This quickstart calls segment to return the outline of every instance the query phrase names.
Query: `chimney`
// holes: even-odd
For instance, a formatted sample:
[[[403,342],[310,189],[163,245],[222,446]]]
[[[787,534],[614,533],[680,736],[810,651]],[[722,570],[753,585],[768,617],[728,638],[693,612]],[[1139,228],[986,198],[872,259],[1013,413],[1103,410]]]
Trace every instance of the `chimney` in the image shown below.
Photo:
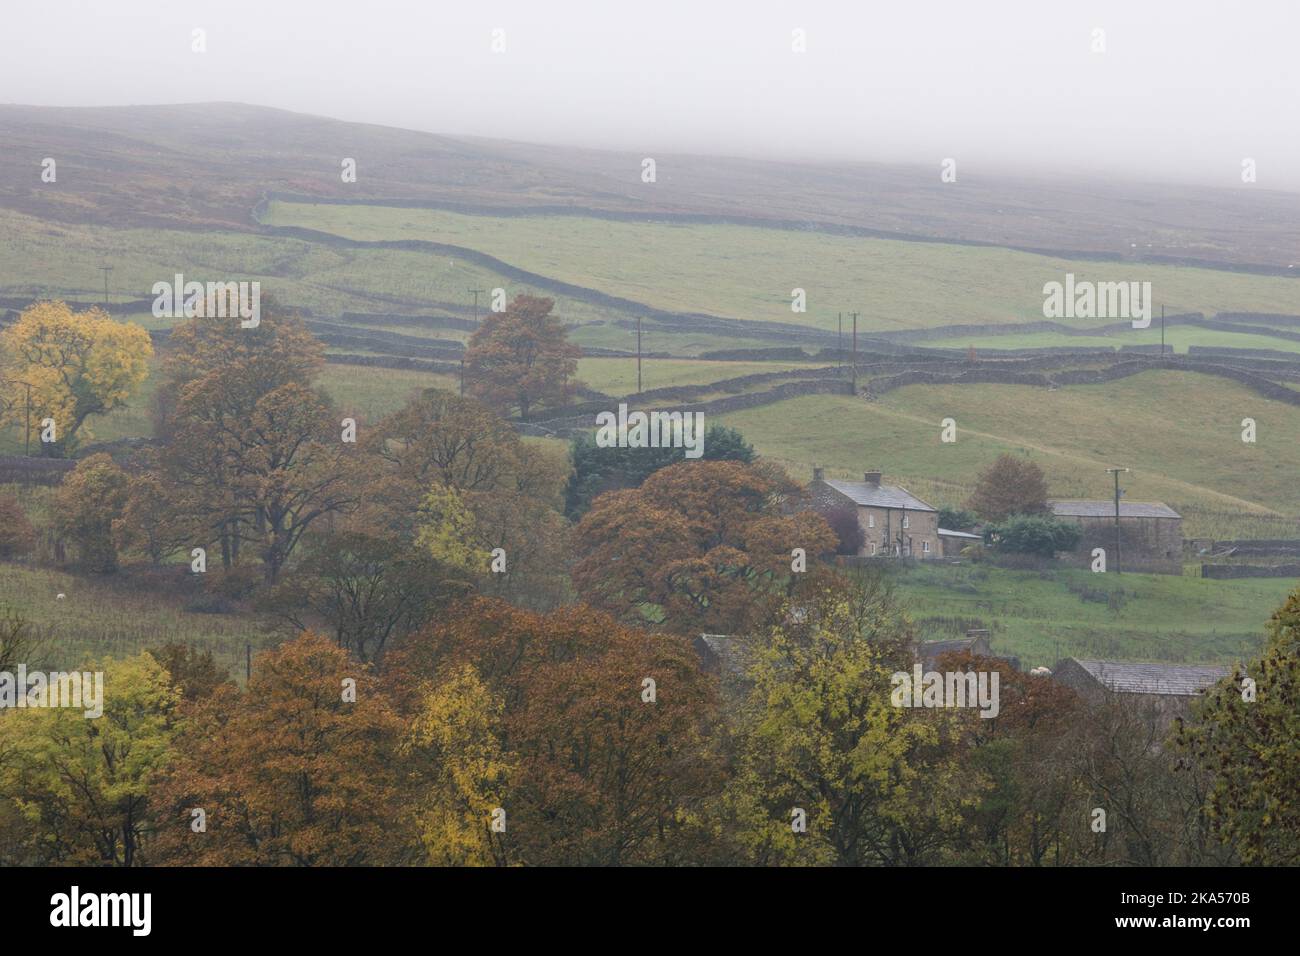
[[[814,466],[813,471],[813,481],[820,481],[824,480],[824,468],[819,466]]]
[[[864,473],[864,479],[866,483],[876,486],[880,485],[882,476],[882,472],[878,471],[868,471]]]

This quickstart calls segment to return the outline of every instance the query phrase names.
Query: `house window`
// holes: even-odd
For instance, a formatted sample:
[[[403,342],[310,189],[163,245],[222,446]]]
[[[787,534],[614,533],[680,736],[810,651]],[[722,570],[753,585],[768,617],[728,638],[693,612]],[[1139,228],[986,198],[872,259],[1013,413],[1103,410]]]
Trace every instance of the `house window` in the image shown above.
[[[877,546],[873,541],[870,545],[870,554],[874,556],[877,552]]]
[[[904,514],[902,518],[902,528],[907,530],[910,526],[908,514]]]
[[[923,553],[929,553],[930,549],[930,545],[929,541],[923,541]]]
[[[869,514],[868,519],[868,528],[875,528],[875,519],[874,514]]]

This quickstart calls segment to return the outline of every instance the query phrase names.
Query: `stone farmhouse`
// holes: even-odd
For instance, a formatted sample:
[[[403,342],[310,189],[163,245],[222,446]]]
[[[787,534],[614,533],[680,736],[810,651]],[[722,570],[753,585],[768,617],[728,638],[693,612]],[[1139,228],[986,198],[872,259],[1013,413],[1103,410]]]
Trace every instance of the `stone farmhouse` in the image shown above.
[[[1159,502],[1120,502],[1120,564],[1122,570],[1181,575],[1183,543],[1181,516],[1169,506]],[[1108,571],[1115,566],[1115,506],[1113,500],[1095,500],[1054,500],[1049,502],[1052,513],[1057,519],[1078,523],[1084,531],[1079,546],[1074,552],[1062,555],[1063,560],[1083,566],[1089,566],[1093,549],[1101,547],[1106,551]]]
[[[881,471],[866,471],[862,481],[825,479],[822,468],[815,468],[813,480],[808,489],[813,509],[824,512],[847,507],[856,510],[864,541],[860,556],[936,558],[943,556],[937,510],[902,487],[883,483]]]

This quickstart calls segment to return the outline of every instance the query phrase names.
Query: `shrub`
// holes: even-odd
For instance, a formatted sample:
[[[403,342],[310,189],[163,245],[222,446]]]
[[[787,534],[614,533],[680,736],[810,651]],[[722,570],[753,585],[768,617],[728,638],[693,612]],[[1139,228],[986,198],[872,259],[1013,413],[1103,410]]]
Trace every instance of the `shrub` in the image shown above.
[[[1015,515],[1002,524],[987,528],[985,532],[985,542],[1003,552],[1039,555],[1051,558],[1056,551],[1069,551],[1077,547],[1082,537],[1082,530],[1079,525],[1036,515]]]
[[[938,526],[946,530],[969,531],[979,523],[979,516],[970,510],[944,506],[938,511]]]

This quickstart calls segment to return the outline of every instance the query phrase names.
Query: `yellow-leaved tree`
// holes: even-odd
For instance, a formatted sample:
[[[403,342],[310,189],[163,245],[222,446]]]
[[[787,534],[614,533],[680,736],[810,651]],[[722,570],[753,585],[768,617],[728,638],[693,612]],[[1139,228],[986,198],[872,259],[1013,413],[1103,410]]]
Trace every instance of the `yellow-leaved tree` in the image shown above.
[[[41,441],[42,452],[49,457],[62,457],[90,434],[84,423],[89,416],[106,413],[125,405],[146,378],[153,350],[148,332],[139,325],[117,322],[96,306],[78,313],[62,301],[41,301],[26,309],[15,323],[0,333],[0,349],[4,367],[0,377],[4,394],[4,416],[8,422],[42,431],[41,422],[47,418],[53,421],[52,441]]]
[[[464,664],[448,673],[437,685],[426,686],[403,750],[414,758],[422,774],[418,788],[423,800],[416,814],[420,837],[430,864],[442,866],[480,866],[503,865],[508,859],[501,832],[492,828],[494,814],[502,813],[503,792],[517,770],[502,742],[502,701],[489,690],[471,664]]]

